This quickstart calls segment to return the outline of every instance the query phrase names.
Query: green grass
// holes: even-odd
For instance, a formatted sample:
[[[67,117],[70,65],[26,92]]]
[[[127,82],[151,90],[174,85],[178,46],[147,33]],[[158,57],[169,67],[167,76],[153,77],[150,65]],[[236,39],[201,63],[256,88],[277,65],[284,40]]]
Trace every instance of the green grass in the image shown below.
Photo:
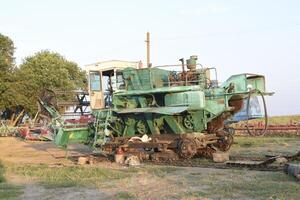
[[[122,191],[115,194],[116,199],[136,199],[134,194],[133,194],[129,192]]]
[[[37,164],[34,165],[30,164],[19,164],[6,162],[4,165],[0,164],[0,172],[1,182],[4,182],[4,170],[9,175],[13,174],[14,176],[18,176],[26,180],[31,181],[46,188],[46,189],[68,187],[76,187],[109,188],[118,184],[118,181],[122,179],[130,178],[140,173],[144,173],[160,177],[166,177],[168,174],[180,169],[179,168],[168,166],[145,166],[121,169],[111,169],[102,167],[84,166],[55,167],[51,167],[47,165]],[[13,199],[19,196],[22,192],[23,187],[4,183],[0,183],[0,199]],[[131,193],[126,191],[122,191],[115,194],[116,199],[135,199],[136,197],[135,193]]]
[[[290,115],[286,116],[277,116],[269,117],[269,123],[274,125],[287,124],[300,122],[300,115]]]
[[[239,136],[234,138],[234,145],[237,146],[245,148],[250,147],[263,147],[271,144],[278,145],[284,145],[288,142],[294,141],[296,139],[300,140],[300,137],[287,137],[289,138],[283,137],[253,137]]]
[[[88,166],[86,167],[82,166],[60,167],[50,167],[46,165],[30,165],[26,164],[22,165],[12,164],[8,164],[7,169],[8,173],[16,174],[24,177],[37,179],[36,180],[40,183],[47,188],[63,187],[84,186],[97,186],[101,185],[104,181],[111,181],[124,178],[131,176],[131,173],[124,170],[119,170]]]
[[[128,178],[134,175],[138,172],[145,172],[156,176],[163,177],[170,173],[180,169],[175,167],[169,166],[145,166],[138,168],[116,169],[110,169],[101,167],[81,166],[59,167],[50,167],[46,165],[32,165],[26,164],[20,165],[18,164],[6,163],[5,167],[8,173],[13,174],[19,175],[26,178],[32,179],[38,182],[47,188],[65,187],[84,186],[100,186],[105,184],[105,182],[109,182],[121,179]]]
[[[268,123],[271,125],[282,125],[294,123],[299,123],[300,121],[300,115],[289,115],[285,116],[273,116],[268,118]],[[255,119],[249,120],[250,125],[252,123],[264,122],[264,118],[260,118],[262,119]],[[243,124],[244,122],[242,121],[238,123],[236,124]]]
[[[189,191],[185,193],[184,196],[191,197],[195,197],[200,198],[208,195],[207,194],[207,193],[203,191]]]
[[[4,167],[1,161],[0,162],[0,183],[3,183],[5,181],[4,174],[5,170],[4,172]]]
[[[6,183],[5,180],[6,182],[4,175],[5,171],[5,167],[3,165],[1,161],[0,162],[0,199],[7,200],[11,200],[15,199],[24,192],[22,192],[23,187],[21,186],[14,185]]]
[[[222,197],[229,198],[234,197],[232,193],[240,193],[240,195],[245,196],[252,198],[259,199],[266,199],[270,198],[281,199],[299,199],[300,195],[299,191],[300,189],[300,185],[293,178],[283,174],[277,174],[262,175],[254,177],[251,181],[242,181],[244,182],[236,181],[229,181],[223,184],[218,184],[219,190],[213,189],[216,193],[217,191],[221,193]]]
[[[272,173],[254,172],[250,173],[246,170],[227,170],[218,174],[212,173],[204,175],[198,176],[192,175],[188,177],[189,185],[205,185],[206,187],[186,192],[184,195],[186,197],[208,197],[214,199],[283,199],[300,199],[300,182],[289,176],[285,174],[280,172]]]
[[[160,177],[166,177],[168,174],[178,170],[182,170],[182,168],[175,167],[171,166],[145,166],[141,169],[149,173],[150,174]]]
[[[22,192],[23,187],[22,186],[18,186],[5,183],[0,183],[0,199],[7,200],[11,200],[15,199],[24,192]]]
[[[260,157],[264,158],[266,154],[267,155],[292,155],[298,152],[299,150],[300,141],[300,137],[298,136],[286,137],[266,137],[268,136],[260,137],[235,136],[237,137],[234,137],[234,143],[230,150],[230,156],[235,157],[235,156],[242,157]]]

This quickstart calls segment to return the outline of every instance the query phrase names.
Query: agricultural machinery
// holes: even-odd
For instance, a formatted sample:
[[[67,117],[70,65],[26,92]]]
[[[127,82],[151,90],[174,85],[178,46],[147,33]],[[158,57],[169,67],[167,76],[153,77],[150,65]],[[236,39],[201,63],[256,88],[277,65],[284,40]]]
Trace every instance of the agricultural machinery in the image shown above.
[[[217,79],[217,73],[215,68],[205,68],[197,63],[197,56],[192,56],[185,61],[180,59],[182,64],[147,68],[137,68],[123,66],[100,68],[88,71],[89,90],[92,118],[87,125],[75,125],[64,123],[54,106],[45,101],[40,102],[52,117],[52,127],[56,144],[66,148],[69,143],[83,143],[101,151],[102,153],[113,154],[120,151],[137,155],[142,159],[179,158],[187,159],[197,156],[211,156],[215,151],[227,152],[233,142],[233,134],[231,128],[226,125],[225,121],[229,119],[242,109],[245,101],[249,96],[272,95],[265,90],[265,76],[256,74],[243,74],[233,75],[220,85]],[[178,71],[167,69],[178,67]]]

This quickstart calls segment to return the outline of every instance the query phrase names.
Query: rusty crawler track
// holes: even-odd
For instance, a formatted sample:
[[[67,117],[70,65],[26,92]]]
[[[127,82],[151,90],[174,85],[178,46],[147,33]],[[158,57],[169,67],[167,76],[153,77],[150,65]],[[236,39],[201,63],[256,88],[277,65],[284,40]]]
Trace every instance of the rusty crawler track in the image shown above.
[[[207,163],[201,163],[201,161],[195,159],[191,159],[189,160],[166,160],[162,161],[148,160],[143,160],[142,163],[148,165],[157,165],[183,167],[198,167],[203,168],[224,169],[244,169],[260,171],[282,171],[284,170],[284,166],[272,166],[264,164],[260,164],[263,162],[252,161],[257,163],[246,163],[246,161],[235,161],[224,163],[215,163],[211,162]],[[107,161],[110,162],[114,162],[112,157],[108,158],[108,157],[99,159],[99,156],[92,156],[94,161],[97,162]],[[75,161],[77,157],[77,159],[82,156],[80,156],[70,158]],[[247,161],[248,162],[250,162],[249,157]]]
[[[212,163],[214,162],[208,163],[200,163],[196,161],[192,160],[178,160],[176,161],[145,161],[145,163],[155,165],[166,165],[170,166],[189,167],[197,167],[206,168],[225,169],[244,169],[260,171],[283,171],[284,167],[285,166],[278,166],[260,165],[260,163],[250,163],[242,162],[234,161],[236,162],[218,163]]]
[[[233,161],[231,161],[224,163],[215,163],[211,161],[204,163],[197,159],[192,159],[162,160],[148,160],[142,159],[142,163],[149,165],[162,165],[182,167],[199,167],[203,168],[226,169],[236,169],[241,170],[243,169],[259,171],[274,171],[272,172],[284,171],[285,166],[277,164],[275,165],[273,164],[277,158],[285,158],[289,161],[295,160],[300,158],[300,151],[295,154],[291,155],[286,155],[268,156],[267,158],[259,157],[255,157],[251,158],[247,157],[232,157]],[[113,154],[107,157],[96,155],[91,155],[88,157],[93,157],[93,160],[96,162],[108,161],[113,162]]]
[[[256,161],[260,158],[255,157],[253,160],[248,158],[248,160],[238,161],[231,161],[224,163],[202,163],[198,161],[200,160],[172,160],[160,161],[156,161],[150,160],[144,162],[148,164],[161,165],[177,166],[184,167],[199,167],[206,168],[227,169],[244,169],[260,171],[282,171],[284,170],[284,166],[280,165],[270,165],[275,162],[277,158],[282,157],[286,158],[289,161],[294,160],[300,157],[300,151],[293,155],[281,156],[275,156],[265,159],[261,161]]]

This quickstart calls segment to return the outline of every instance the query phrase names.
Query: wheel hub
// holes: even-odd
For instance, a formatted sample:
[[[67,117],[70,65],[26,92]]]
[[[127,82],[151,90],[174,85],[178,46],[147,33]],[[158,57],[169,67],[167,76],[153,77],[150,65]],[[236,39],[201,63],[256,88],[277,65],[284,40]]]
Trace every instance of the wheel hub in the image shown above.
[[[186,139],[182,139],[179,144],[179,153],[180,157],[187,159],[192,158],[197,152],[197,146],[195,142],[191,139],[185,138]]]

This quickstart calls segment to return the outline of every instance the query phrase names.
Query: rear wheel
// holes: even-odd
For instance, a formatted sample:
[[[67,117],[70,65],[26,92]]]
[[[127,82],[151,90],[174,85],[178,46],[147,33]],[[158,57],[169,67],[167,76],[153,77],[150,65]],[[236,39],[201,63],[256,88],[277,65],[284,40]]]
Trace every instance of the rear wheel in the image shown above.
[[[233,143],[233,136],[230,134],[225,135],[222,139],[219,140],[215,146],[220,150],[226,152],[224,151],[228,151]]]
[[[181,139],[180,143],[179,141],[178,152],[179,156],[185,159],[189,159],[193,157],[197,152],[197,146],[195,141],[191,139],[187,138],[183,138],[185,139]]]

